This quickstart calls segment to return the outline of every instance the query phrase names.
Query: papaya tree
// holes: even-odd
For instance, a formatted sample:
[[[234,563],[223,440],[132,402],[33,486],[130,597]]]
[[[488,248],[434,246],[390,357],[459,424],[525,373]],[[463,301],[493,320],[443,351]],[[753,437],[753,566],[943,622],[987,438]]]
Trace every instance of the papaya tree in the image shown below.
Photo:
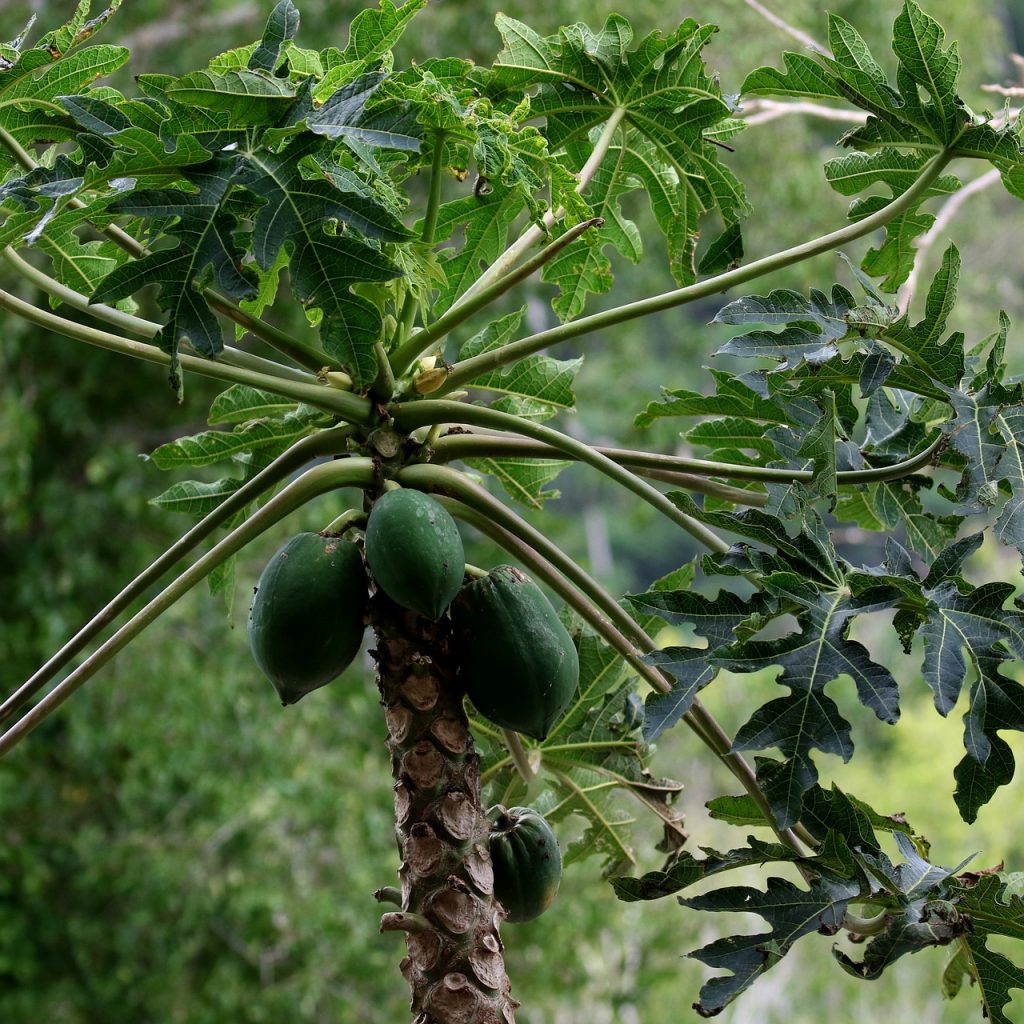
[[[713,1017],[812,932],[854,937],[860,952],[832,951],[848,975],[872,980],[905,954],[946,946],[945,992],[973,984],[988,1018],[1002,1022],[1024,971],[990,941],[1024,936],[1020,875],[998,866],[934,863],[928,842],[901,816],[818,779],[820,755],[854,756],[852,728],[838,702],[856,699],[884,725],[900,717],[900,681],[850,630],[871,615],[917,654],[938,714],[947,716],[967,689],[962,758],[952,780],[955,805],[969,823],[1015,772],[1005,731],[1024,731],[1024,690],[1013,674],[1024,653],[1024,611],[1008,581],[975,582],[967,564],[987,534],[1024,553],[1023,387],[1006,372],[1010,320],[996,311],[977,339],[950,330],[962,260],[950,244],[915,316],[893,297],[918,268],[916,246],[969,165],[991,166],[1011,196],[1024,199],[1024,154],[1016,112],[973,112],[961,98],[958,48],[913,0],[905,0],[892,25],[893,79],[843,17],[828,19],[828,51],[788,53],[726,93],[703,56],[717,29],[692,19],[638,39],[623,16],[546,35],[499,14],[500,51],[489,68],[449,55],[398,68],[391,51],[427,0],[367,8],[324,50],[301,46],[293,0],[269,9],[264,35],[183,76],[140,73],[132,96],[102,83],[129,59],[125,47],[92,41],[115,7],[91,18],[84,0],[69,23],[33,38],[31,25],[0,49],[0,239],[6,264],[51,299],[47,309],[0,290],[3,310],[50,332],[164,367],[172,402],[192,374],[223,382],[205,430],[162,445],[150,457],[160,467],[231,465],[222,479],[177,483],[155,500],[196,522],[0,705],[5,755],[193,586],[231,593],[235,556],[283,519],[328,492],[355,493],[352,509],[291,540],[267,562],[250,610],[250,647],[284,704],[308,700],[349,665],[369,627],[394,781],[399,885],[379,888],[382,931],[405,933],[404,977],[420,1024],[512,1021],[517,1003],[504,967],[502,924],[539,916],[554,898],[563,862],[554,835],[570,816],[585,823],[564,861],[599,855],[619,900],[675,896],[688,911],[757,913],[766,929],[719,938],[690,954],[717,972],[696,995],[696,1013]],[[548,350],[618,325],[728,293],[714,321],[742,329],[718,350],[729,357],[698,387],[689,368],[635,416],[640,427],[675,418],[684,432],[684,454],[588,444],[551,423],[574,406],[573,379],[582,364]],[[748,261],[741,228],[751,204],[729,161],[748,100],[766,97],[860,110],[824,171],[829,186],[850,199],[849,222],[792,247]],[[639,593],[617,598],[530,521],[559,471],[576,462],[612,480],[704,550]],[[677,725],[691,729],[739,787],[710,801],[711,816],[754,834],[725,852],[688,846],[675,781],[652,774],[654,742]],[[621,203],[632,192],[648,202],[676,286],[665,293],[585,314],[612,283],[611,252],[639,262],[643,238]],[[773,672],[781,690],[729,736],[700,696],[721,676]],[[746,289],[757,279],[863,239],[874,244],[834,282],[809,291]],[[638,876],[625,872],[632,804],[659,824],[662,867]],[[517,304],[525,287],[550,289],[557,325],[531,333]],[[457,522],[489,539],[513,563],[484,569],[467,564]],[[885,540],[882,560],[864,565],[839,529],[850,523]],[[718,879],[734,869],[784,870],[757,888]],[[304,330],[276,327],[275,312],[290,302],[303,307]],[[136,295],[154,285],[159,321],[141,317]],[[686,627],[694,642],[661,646],[666,625]]]

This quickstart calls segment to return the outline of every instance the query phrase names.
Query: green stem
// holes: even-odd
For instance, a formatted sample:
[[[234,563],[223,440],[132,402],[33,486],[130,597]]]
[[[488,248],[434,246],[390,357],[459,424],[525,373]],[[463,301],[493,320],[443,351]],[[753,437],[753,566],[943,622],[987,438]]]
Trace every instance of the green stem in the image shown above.
[[[392,355],[392,365],[396,378],[406,372],[416,359],[425,354],[443,337],[474,314],[494,301],[513,287],[530,276],[588,229],[604,222],[599,217],[574,225],[524,263],[488,287],[478,292],[471,300],[450,309],[431,325],[408,339]]]
[[[56,709],[154,620],[222,563],[283,518],[325,492],[347,486],[370,487],[375,479],[372,460],[364,458],[349,458],[315,466],[290,484],[185,571],[146,605],[91,655],[0,737],[0,756],[8,752]]]
[[[503,728],[502,733],[504,742],[514,764],[524,783],[528,786],[536,777],[536,773],[531,766],[526,752],[518,734],[512,730]]]
[[[0,723],[8,719],[29,700],[99,633],[175,564],[237,512],[241,510],[270,488],[284,480],[313,458],[343,451],[345,442],[351,433],[351,427],[334,427],[301,439],[233,493],[197,523],[122,590],[53,655],[0,706]]]
[[[46,293],[79,312],[129,332],[148,338],[154,338],[162,328],[161,324],[127,313],[112,306],[100,303],[90,303],[88,297],[53,278],[23,259],[15,250],[8,246],[1,252],[7,263],[23,277],[30,281]],[[225,363],[276,375],[284,378],[309,383],[313,378],[307,372],[269,360],[237,348],[226,345],[218,358]]]
[[[378,341],[373,345],[378,365],[378,372],[372,388],[373,397],[385,404],[392,400],[395,390],[395,380],[387,353],[382,342]]]
[[[766,492],[733,487],[713,481],[701,476],[668,470],[640,468],[633,467],[631,471],[638,475],[672,485],[691,492],[701,493],[739,505],[755,508],[766,507],[771,499]]]
[[[434,446],[432,461],[445,462],[462,459],[502,457],[539,458],[565,457],[561,453],[547,445],[521,438],[460,434],[450,435]],[[750,507],[762,507],[768,503],[768,496],[762,492],[733,487],[710,480],[705,477],[675,469],[635,466],[628,466],[633,473]],[[618,456],[620,450],[599,446],[593,447],[621,465],[628,465],[627,460]],[[446,446],[446,440],[454,443]]]
[[[556,211],[548,211],[543,218],[543,229],[535,224],[530,226],[456,301],[455,306],[460,306],[508,272],[525,252],[544,236],[544,231],[553,226],[556,221],[564,215],[564,208]],[[612,111],[586,163],[577,176],[578,182],[575,190],[579,195],[584,192],[606,156],[616,133],[626,113],[625,107],[616,107]]]
[[[572,753],[578,751],[619,749],[636,753],[639,745],[636,741],[600,741],[589,743],[585,742],[549,745],[546,741],[543,747],[543,755],[556,755],[560,753]],[[481,776],[481,784],[485,785],[498,775],[505,768],[513,763],[512,758],[508,756],[492,762]]]
[[[434,147],[431,166],[431,176],[426,209],[422,224],[421,235],[421,241],[427,245],[432,245],[434,241],[439,214],[443,179],[443,161],[445,141],[447,133],[443,131],[437,131],[434,135]]]
[[[842,928],[859,936],[868,936],[880,934],[886,929],[889,914],[885,910],[867,919],[849,912],[844,915]]]
[[[591,465],[650,504],[711,550],[722,553],[729,551],[729,545],[701,523],[681,511],[657,489],[593,448],[560,432],[531,421],[486,407],[454,402],[434,400],[396,404],[390,410],[396,424],[407,429],[444,421],[494,428],[524,435],[545,443],[581,462]]]
[[[780,829],[776,821],[768,800],[758,784],[754,770],[742,756],[732,751],[732,740],[699,698],[695,697],[687,716],[699,724],[712,750],[730,769],[756,803],[766,821],[780,839],[797,852],[803,853],[798,835],[813,849],[818,845],[813,837],[799,824],[793,829]]]
[[[28,171],[35,169],[37,163],[31,154],[21,146],[15,138],[7,131],[0,126],[0,142],[12,155],[17,163],[24,169]]]
[[[434,147],[432,155],[430,182],[428,192],[426,211],[423,219],[420,238],[421,242],[428,246],[433,245],[439,215],[443,176],[443,163],[444,145],[447,132],[437,130],[434,134]],[[409,340],[419,306],[415,291],[410,287],[405,297],[399,316],[398,335],[399,347]]]
[[[395,887],[388,886],[377,889],[373,895],[375,900],[379,902],[386,902],[401,907],[403,903],[401,891]]]
[[[184,369],[209,377],[231,383],[239,383],[271,391],[285,397],[323,409],[350,422],[366,424],[373,419],[373,408],[368,400],[332,387],[302,383],[223,364],[202,358],[180,355],[179,362]],[[73,322],[36,307],[0,289],[0,307],[44,328],[88,344],[164,366],[170,366],[171,356],[156,347]]]
[[[52,277],[34,266],[8,245],[3,248],[3,258],[18,274],[38,287],[47,294],[72,308],[101,320],[120,329],[146,337],[153,337],[162,329],[159,323],[138,317],[102,303],[90,304],[87,296]]]
[[[811,481],[814,471],[779,469],[724,463],[603,446],[594,446],[596,450],[621,465],[636,470],[656,470],[661,472],[774,482]],[[435,461],[447,462],[458,459],[509,456],[529,458],[564,458],[568,455],[545,443],[499,433],[448,434],[435,440],[432,445]],[[940,434],[929,446],[907,460],[888,466],[849,471],[839,471],[836,476],[840,484],[852,485],[891,481],[907,476],[929,464],[943,440]],[[738,491],[749,496],[745,503],[750,504],[751,491]]]
[[[327,535],[342,535],[352,526],[365,524],[367,516],[361,509],[348,509],[330,522],[320,533]]]
[[[877,212],[859,221],[817,238],[691,285],[578,319],[470,358],[456,365],[440,392],[445,393],[463,386],[482,374],[563,341],[711,296],[751,280],[845,245],[876,230],[920,201],[953,156],[944,150],[930,161],[907,190]]]
[[[325,369],[338,369],[338,364],[321,349],[298,339],[247,312],[227,297],[209,288],[204,288],[202,294],[212,308],[220,312],[278,351],[315,373]]]

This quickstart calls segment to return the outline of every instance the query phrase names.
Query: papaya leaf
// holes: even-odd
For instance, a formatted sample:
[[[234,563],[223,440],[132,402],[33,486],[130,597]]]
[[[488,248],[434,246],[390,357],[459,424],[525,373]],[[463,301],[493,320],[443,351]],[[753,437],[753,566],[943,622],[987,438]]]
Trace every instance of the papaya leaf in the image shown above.
[[[994,1024],[1012,1024],[1012,1019],[1005,1011],[1012,998],[1011,989],[1024,989],[1024,971],[1003,954],[990,949],[984,941],[976,939],[962,939],[959,947],[964,959],[959,962],[966,966],[965,974],[978,986],[985,1017]]]
[[[257,449],[269,447],[275,450],[282,450],[301,437],[311,432],[323,419],[322,413],[309,407],[300,406],[281,418],[265,418],[245,421],[230,431],[207,431],[188,437],[184,437],[157,447],[149,457],[158,468],[165,470],[184,466],[195,467],[213,464]]]
[[[838,520],[855,523],[864,529],[900,537],[910,550],[930,561],[955,537],[963,520],[961,516],[939,516],[925,510],[919,495],[921,490],[931,487],[932,481],[926,477],[912,476],[895,481],[864,485],[854,489],[844,489],[839,496],[834,512]]]
[[[296,403],[282,398],[274,393],[253,388],[246,385],[233,385],[213,399],[207,421],[212,425],[238,423],[268,417],[282,417],[297,410]]]
[[[177,222],[166,231],[169,237],[179,243],[118,267],[105,277],[92,295],[92,301],[100,302],[127,297],[151,282],[160,283],[159,303],[169,316],[161,334],[161,345],[175,360],[179,344],[187,339],[201,353],[214,357],[223,349],[222,329],[210,307],[195,286],[211,276],[222,292],[239,300],[254,295],[253,285],[241,270],[242,251],[234,237],[236,218],[223,210],[233,168],[233,161],[219,158],[188,173],[195,191],[144,190],[111,204],[111,211],[155,218],[175,217]]]
[[[294,39],[298,31],[300,18],[298,10],[291,0],[279,0],[269,16],[260,44],[254,48],[247,62],[247,67],[252,70],[273,74],[277,67],[282,56],[282,51],[286,43]]]
[[[559,498],[559,490],[545,489],[571,462],[559,460],[505,457],[469,459],[466,464],[472,468],[495,477],[513,500],[529,508],[541,509],[546,501]]]
[[[165,95],[180,105],[201,108],[228,116],[225,127],[244,127],[276,124],[293,104],[296,96],[295,87],[286,79],[279,78],[265,71],[246,68],[222,72],[196,71],[180,77],[166,88]]]
[[[714,600],[706,598],[691,589],[674,590],[656,589],[637,595],[627,595],[626,602],[639,612],[656,615],[670,623],[690,625],[698,635],[707,639],[707,648],[671,646],[646,655],[644,660],[671,673],[676,683],[669,694],[651,693],[645,703],[644,738],[649,742],[654,741],[661,733],[675,725],[688,712],[697,693],[715,679],[719,668],[710,659],[711,653],[724,645],[731,643],[743,625],[760,613],[760,601],[745,602],[727,592],[720,592]]]
[[[810,512],[800,533],[791,538],[778,518],[753,509],[739,514],[701,510],[684,494],[669,492],[674,503],[711,525],[755,539],[773,548],[773,552],[743,544],[705,560],[705,572],[753,574],[768,602],[754,617],[744,608],[751,625],[709,617],[697,620],[721,625],[718,641],[705,654],[709,664],[741,673],[782,668],[777,681],[791,691],[788,696],[775,699],[753,713],[735,736],[736,750],[757,750],[776,746],[787,759],[781,763],[762,759],[759,778],[780,821],[787,826],[799,819],[802,795],[816,782],[817,772],[810,754],[814,750],[837,754],[847,761],[854,752],[848,724],[824,688],[840,676],[854,679],[859,700],[883,722],[893,723],[899,716],[898,688],[889,670],[874,662],[861,644],[848,638],[850,625],[857,616],[896,608],[917,578],[901,588],[880,577],[863,577],[837,556],[821,520]],[[797,627],[774,639],[754,639],[759,630],[779,615],[795,616]],[[677,599],[699,609],[704,597],[689,595]],[[730,597],[718,601],[735,604]]]
[[[688,955],[713,968],[729,970],[729,976],[712,978],[702,987],[699,1002],[694,1006],[702,1017],[715,1015],[783,957],[798,939],[813,932],[838,933],[848,906],[862,891],[859,881],[823,877],[810,883],[806,890],[782,878],[770,878],[765,892],[745,886],[714,890],[702,896],[679,899],[686,908],[708,911],[739,911],[756,913],[767,922],[771,930],[764,933],[719,939]]]
[[[881,337],[908,355],[916,365],[927,370],[934,380],[949,387],[957,387],[964,373],[963,336],[955,334],[942,343],[941,338],[956,301],[961,262],[958,250],[951,244],[944,253],[941,265],[931,283],[925,301],[925,315],[917,324],[911,325],[909,313],[905,314],[882,332]]]
[[[327,319],[321,332],[321,342],[325,351],[337,361],[351,375],[356,389],[360,391],[366,390],[373,384],[378,372],[378,360],[375,348],[384,331],[383,317],[377,305],[360,295],[349,292],[340,294],[334,315]]]
[[[1019,124],[1008,122],[999,129],[974,117],[957,93],[960,58],[955,44],[945,46],[943,29],[912,0],[906,0],[893,25],[892,47],[898,62],[895,84],[890,83],[881,67],[855,29],[836,14],[829,18],[829,40],[833,56],[785,54],[785,72],[763,67],[749,74],[741,89],[744,94],[845,100],[868,113],[866,124],[848,131],[839,142],[857,152],[830,162],[826,177],[842,194],[852,195],[880,187],[891,192],[891,198],[873,193],[853,201],[848,214],[853,221],[869,215],[905,191],[913,176],[937,150],[947,149],[952,155],[991,161],[999,170],[1010,194],[1021,196],[1024,176]],[[921,209],[925,201],[957,190],[961,183],[951,175],[941,175],[914,206],[887,224],[884,243],[868,252],[862,264],[866,273],[883,278],[882,289],[895,292],[910,274],[915,258],[914,240],[931,227],[935,218]]]
[[[612,266],[603,249],[610,245],[620,254],[635,264],[642,260],[643,244],[636,224],[624,216],[619,200],[622,195],[636,188],[640,181],[622,174],[620,153],[612,149],[594,175],[587,191],[587,199],[592,217],[600,218],[600,224],[569,244],[542,268],[541,280],[556,285],[560,293],[552,301],[553,309],[562,321],[572,320],[582,313],[588,295],[605,293],[611,288],[613,281]]]
[[[894,190],[890,197],[874,194],[852,201],[849,210],[850,220],[857,221],[871,215],[901,194],[927,163],[927,154],[907,153],[887,149],[868,154],[856,153],[837,158],[826,164],[826,179],[841,195],[853,195],[872,186],[880,185]],[[950,195],[961,187],[961,180],[951,173],[939,176],[925,192],[918,204],[888,221],[882,244],[867,251],[861,265],[866,273],[881,279],[880,285],[885,291],[894,292],[905,282],[913,267],[916,256],[916,239],[929,230],[935,222],[935,216],[920,209],[925,201]]]
[[[192,481],[183,481],[174,484],[163,492],[150,500],[151,504],[168,511],[183,513],[197,519],[202,518],[220,506],[222,502],[236,491],[243,481],[235,477],[225,477],[212,482]]]
[[[499,185],[485,195],[465,197],[442,205],[438,216],[436,238],[443,242],[451,237],[457,226],[461,225],[465,239],[459,249],[441,250],[443,268],[448,285],[441,290],[436,300],[436,311],[441,312],[448,308],[480,275],[485,267],[494,262],[507,245],[509,228],[522,210],[520,198],[513,190]]]
[[[44,38],[36,46],[21,53],[17,64],[0,75],[0,126],[25,149],[37,144],[72,141],[80,129],[70,117],[54,116],[53,110],[61,96],[80,92],[100,77],[112,74],[128,60],[129,52],[125,47],[99,45],[66,52],[77,32],[69,31],[66,38],[52,40],[52,51]],[[8,147],[0,147],[0,180],[17,165]]]
[[[408,0],[400,6],[388,0],[380,0],[378,7],[364,9],[355,16],[349,26],[348,42],[344,49],[330,48],[321,53],[325,76],[319,85],[317,99],[321,99],[365,72],[391,63],[390,50],[398,41],[417,13],[426,6],[427,0]]]
[[[648,901],[673,895],[704,879],[733,869],[770,863],[785,863],[799,860],[799,855],[790,848],[779,843],[764,843],[751,836],[747,840],[749,845],[723,853],[702,847],[703,858],[698,858],[682,849],[668,869],[648,872],[639,878],[619,876],[612,879],[612,885],[619,899],[625,902]],[[757,824],[764,824],[761,817]]]
[[[690,283],[696,276],[694,255],[701,214],[715,209],[730,234],[724,250],[732,256],[738,251],[737,221],[750,210],[741,183],[720,160],[710,137],[727,123],[726,135],[742,126],[731,120],[732,109],[715,79],[704,68],[701,52],[717,29],[688,19],[667,36],[652,32],[632,46],[634,33],[627,19],[613,13],[597,33],[582,23],[566,27],[556,36],[542,37],[524,24],[501,14],[495,20],[505,45],[492,68],[491,88],[520,90],[533,84],[540,87],[530,104],[533,115],[546,117],[545,133],[553,150],[565,147],[573,170],[581,169],[586,150],[579,145],[617,110],[624,112],[621,138],[610,152],[604,182],[586,195],[607,197],[606,224],[616,245],[627,254],[635,247],[631,229],[620,222],[615,197],[634,180],[645,185],[658,225],[667,237],[672,272],[679,283]],[[595,265],[583,278],[601,286],[606,278],[596,253],[589,254]],[[567,318],[581,308],[582,294],[574,300],[565,299],[558,312]]]

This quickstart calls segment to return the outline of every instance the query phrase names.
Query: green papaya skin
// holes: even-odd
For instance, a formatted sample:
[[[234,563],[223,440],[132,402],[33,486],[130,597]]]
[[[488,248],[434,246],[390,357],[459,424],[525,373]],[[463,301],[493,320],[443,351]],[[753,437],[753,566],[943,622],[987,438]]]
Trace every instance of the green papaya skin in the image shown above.
[[[509,923],[521,923],[536,919],[551,905],[558,891],[562,872],[562,861],[554,832],[544,817],[530,808],[516,807],[508,809],[498,804],[488,812],[495,825],[489,837],[489,847],[494,873],[494,894],[505,909]]]
[[[579,664],[575,644],[541,589],[523,572],[514,566],[498,566],[484,577],[472,581],[462,589],[452,606],[453,625],[462,653],[461,677],[467,692],[477,710],[491,722],[542,741],[573,699],[578,686]]]
[[[404,488],[388,491],[376,500],[370,512],[365,533],[365,548],[367,564],[376,583],[394,602],[431,620],[437,620],[444,614],[461,587],[465,571],[465,561],[462,541],[452,516],[436,501],[420,491]]]
[[[289,540],[270,560],[259,579],[249,615],[249,637],[251,653],[260,669],[273,683],[284,705],[291,704],[340,675],[356,657],[362,640],[368,600],[367,579],[359,547],[347,539],[303,532]]]

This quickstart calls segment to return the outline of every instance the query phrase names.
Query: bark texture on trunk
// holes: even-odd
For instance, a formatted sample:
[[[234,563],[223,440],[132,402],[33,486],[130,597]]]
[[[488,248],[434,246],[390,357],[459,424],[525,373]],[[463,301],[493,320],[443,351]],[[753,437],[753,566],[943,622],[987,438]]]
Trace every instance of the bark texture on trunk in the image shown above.
[[[432,622],[401,608],[378,592],[371,601],[371,623],[375,631],[378,680],[388,728],[388,741],[394,779],[396,833],[401,853],[401,912],[384,914],[381,929],[406,931],[407,952],[400,969],[411,987],[415,1024],[513,1024],[515,1006],[505,968],[499,926],[505,915],[493,894],[493,873],[488,848],[489,821],[481,804],[479,763],[462,703],[448,621]]]

